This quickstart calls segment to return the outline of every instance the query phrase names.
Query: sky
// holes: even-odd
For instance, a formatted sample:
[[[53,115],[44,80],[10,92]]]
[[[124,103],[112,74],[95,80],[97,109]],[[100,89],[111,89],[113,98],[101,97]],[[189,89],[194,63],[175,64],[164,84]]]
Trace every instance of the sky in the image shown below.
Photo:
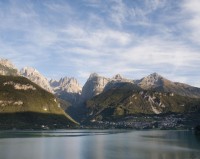
[[[0,57],[10,59],[19,69],[25,66],[34,67],[45,76],[49,79],[58,79],[65,76],[77,78],[79,82],[83,85],[91,73],[95,72],[103,76],[111,77],[118,73],[127,78],[134,79],[139,79],[152,73],[156,72],[165,77],[171,80],[186,83],[195,86],[200,87],[200,19],[200,0],[72,0],[0,0]]]

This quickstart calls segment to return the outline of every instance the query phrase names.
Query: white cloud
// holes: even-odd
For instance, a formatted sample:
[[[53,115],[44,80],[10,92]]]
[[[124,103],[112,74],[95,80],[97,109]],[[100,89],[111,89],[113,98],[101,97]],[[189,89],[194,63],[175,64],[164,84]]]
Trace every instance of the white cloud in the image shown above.
[[[144,11],[148,13],[151,12],[155,11],[157,9],[165,7],[167,2],[166,0],[145,0],[145,4],[146,6],[144,7],[148,8],[147,11]]]
[[[90,49],[78,48],[70,48],[71,51],[79,54],[81,58],[72,58],[71,62],[76,65],[79,71],[81,77],[86,76],[91,72],[96,72],[106,76],[114,75],[115,74],[120,73],[131,78],[135,78],[134,74],[145,74],[145,72],[151,73],[159,69],[159,73],[174,75],[169,78],[183,82],[188,81],[185,76],[177,75],[181,72],[188,71],[193,71],[197,72],[195,68],[200,67],[199,61],[200,57],[200,54],[193,49],[187,46],[182,42],[176,41],[169,39],[164,39],[160,37],[154,37],[145,39],[137,37],[132,38],[130,34],[130,39],[137,39],[137,41],[131,40],[130,43],[133,44],[128,47],[123,47],[116,45],[112,47],[107,46],[102,48],[101,45],[95,45],[95,47],[90,47]],[[149,69],[152,70],[152,72],[149,72]],[[164,69],[167,69],[167,74]]]
[[[61,3],[57,3],[54,1],[46,1],[45,0],[44,5],[52,11],[59,13],[64,12],[66,15],[66,13],[72,15],[74,14],[74,12],[70,5],[69,4],[64,2],[65,1],[62,2],[61,0]]]
[[[199,36],[200,38],[200,32],[199,28],[200,24],[200,1],[198,0],[189,0],[191,1],[185,0],[183,4],[182,5],[182,9],[183,13],[187,18],[184,24],[185,24],[185,26],[189,29],[188,33],[189,32],[186,36],[188,36],[190,40],[194,41],[195,42],[199,45],[200,45],[200,41]]]
[[[84,2],[86,6],[94,7],[95,8],[99,8],[102,2],[101,0],[83,0],[83,2]]]
[[[109,12],[109,20],[113,21],[117,25],[122,27],[124,24],[125,23],[129,25],[149,25],[150,21],[148,19],[148,15],[160,8],[161,8],[165,7],[166,3],[166,0],[149,0],[139,1],[135,3],[130,1],[126,3],[122,0],[112,0],[110,5]]]
[[[120,31],[114,30],[108,28],[104,28],[93,30],[91,29],[93,28],[86,29],[79,27],[75,25],[76,26],[70,26],[68,27],[64,30],[61,31],[65,34],[66,34],[65,37],[69,37],[72,42],[79,44],[84,45],[88,47],[99,47],[111,45],[116,45],[121,46],[128,45],[131,40],[131,36],[128,33]]]
[[[39,27],[38,25],[38,27],[34,29],[36,30],[29,31],[29,33],[27,33],[25,38],[27,38],[25,39],[34,45],[36,45],[36,47],[39,47],[44,48],[54,44],[59,41],[58,37],[57,32],[52,31],[51,29],[47,29],[43,27]]]
[[[122,24],[126,19],[128,15],[129,17],[129,11],[127,7],[123,2],[122,0],[114,0],[111,6],[110,15],[110,19],[116,23],[116,24],[121,25],[122,25]]]
[[[34,25],[35,21],[38,17],[39,16],[34,10],[32,5],[28,3],[24,3],[23,5],[19,4],[15,1],[9,1],[9,7],[4,7],[4,5],[3,3],[0,12],[1,21],[0,26],[1,29],[10,29],[14,30],[27,31],[31,29]]]
[[[58,2],[49,2],[45,1],[44,6],[34,7],[33,3],[13,3],[7,8],[0,9],[0,16],[2,20],[0,24],[0,32],[7,35],[0,37],[0,56],[6,57],[14,61],[20,67],[28,64],[34,67],[50,68],[54,75],[60,75],[62,71],[69,75],[70,73],[78,76],[84,81],[91,72],[96,72],[109,77],[119,73],[130,78],[141,77],[145,75],[156,71],[169,77],[175,79],[188,82],[192,78],[182,73],[192,72],[192,76],[199,71],[195,68],[200,68],[200,56],[198,48],[187,42],[188,38],[200,45],[199,37],[200,37],[199,25],[200,17],[199,4],[198,0],[185,1],[181,4],[182,12],[176,16],[172,14],[157,15],[157,10],[167,10],[166,7],[171,11],[174,7],[169,5],[166,0],[152,0],[138,1],[138,5],[133,1],[113,0],[109,1],[93,0],[84,0],[84,6],[82,2],[80,7],[69,5],[66,1]],[[192,32],[185,33],[185,27]],[[38,10],[49,13],[47,14],[41,14]],[[5,34],[14,31],[15,34]],[[195,76],[196,81],[198,76]],[[188,20],[183,22],[184,19]]]
[[[129,49],[122,55],[124,55],[124,59],[129,60],[138,63],[142,61],[142,63],[147,64],[168,64],[174,66],[180,66],[178,67],[185,66],[192,66],[194,61],[199,61],[200,57],[200,54],[191,50],[191,49],[185,46],[176,42],[166,41],[161,40],[163,39],[153,39],[149,38],[151,39],[146,40],[137,46]]]

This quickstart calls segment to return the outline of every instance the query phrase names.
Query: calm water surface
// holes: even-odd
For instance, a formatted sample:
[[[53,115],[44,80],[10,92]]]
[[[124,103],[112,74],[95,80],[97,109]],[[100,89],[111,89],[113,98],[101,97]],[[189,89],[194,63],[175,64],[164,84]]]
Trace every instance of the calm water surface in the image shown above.
[[[200,159],[200,140],[190,131],[134,131],[112,130],[66,130],[64,131],[24,131],[0,132],[0,159]]]

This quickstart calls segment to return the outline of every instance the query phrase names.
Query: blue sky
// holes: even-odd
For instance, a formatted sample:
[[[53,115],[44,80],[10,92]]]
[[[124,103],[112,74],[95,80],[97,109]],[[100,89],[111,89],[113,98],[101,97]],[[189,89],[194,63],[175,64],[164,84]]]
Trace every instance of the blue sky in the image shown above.
[[[76,77],[82,85],[86,81],[90,73],[96,72],[103,76],[111,77],[118,73],[122,74],[125,77],[133,79],[139,79],[151,73],[156,72],[171,80],[176,81],[183,82],[200,87],[200,28],[200,0],[73,0],[0,0],[0,57],[10,59],[19,68],[26,66],[30,66],[37,69],[48,78],[58,79],[65,76]]]

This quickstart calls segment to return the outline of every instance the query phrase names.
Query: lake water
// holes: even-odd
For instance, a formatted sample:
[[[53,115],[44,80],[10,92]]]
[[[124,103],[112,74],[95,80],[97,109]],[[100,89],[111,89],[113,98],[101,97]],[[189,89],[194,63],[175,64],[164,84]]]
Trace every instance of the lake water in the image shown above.
[[[5,132],[7,131],[0,132],[0,159],[200,159],[200,140],[190,131],[164,131],[159,130],[151,131],[134,131],[112,130],[65,130],[61,131],[24,131],[16,132],[18,131]]]

